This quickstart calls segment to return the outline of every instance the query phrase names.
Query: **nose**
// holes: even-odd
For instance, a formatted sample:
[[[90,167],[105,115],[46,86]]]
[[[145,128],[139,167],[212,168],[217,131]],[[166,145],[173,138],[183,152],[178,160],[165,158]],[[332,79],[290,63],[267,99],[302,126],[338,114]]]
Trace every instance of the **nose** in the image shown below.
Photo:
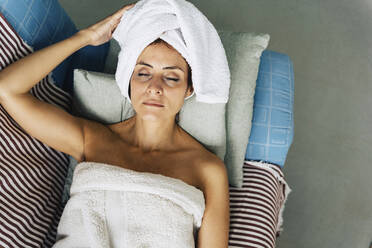
[[[147,89],[147,93],[157,95],[162,95],[163,91],[161,79],[155,78],[152,80],[151,80],[149,84]]]

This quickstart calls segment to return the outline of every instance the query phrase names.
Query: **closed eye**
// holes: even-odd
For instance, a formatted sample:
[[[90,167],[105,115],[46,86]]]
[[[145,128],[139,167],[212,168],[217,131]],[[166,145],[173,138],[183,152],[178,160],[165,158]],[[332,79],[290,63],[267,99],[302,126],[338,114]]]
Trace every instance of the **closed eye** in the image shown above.
[[[176,82],[180,80],[179,79],[173,78],[167,78],[165,79],[176,81]],[[140,73],[137,75],[142,76],[149,76],[149,74],[146,74]]]
[[[148,76],[150,74],[146,74],[140,73],[137,75],[142,76]]]
[[[175,81],[175,82],[179,81],[179,79],[171,78],[167,78],[167,79]]]

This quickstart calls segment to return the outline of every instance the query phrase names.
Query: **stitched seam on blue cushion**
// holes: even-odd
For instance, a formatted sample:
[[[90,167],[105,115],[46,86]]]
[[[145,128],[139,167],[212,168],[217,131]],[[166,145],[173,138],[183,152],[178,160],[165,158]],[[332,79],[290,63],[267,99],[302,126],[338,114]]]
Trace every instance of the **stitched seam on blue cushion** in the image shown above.
[[[19,24],[19,29],[21,29],[21,27],[24,28],[24,23],[26,19],[27,15],[28,17],[30,12],[31,7],[33,4],[34,0],[33,0],[31,4],[29,5],[25,15],[24,15],[23,19]]]
[[[282,58],[278,59],[274,58],[272,58],[272,60],[279,64],[288,64],[288,62],[284,62]]]
[[[274,147],[287,148],[288,146],[289,145],[277,144],[271,144],[270,147]],[[250,144],[265,145],[263,143],[257,142],[250,142]]]
[[[290,92],[290,99],[293,94],[293,91],[292,93],[291,71],[291,67],[289,62],[288,60],[288,70],[289,82],[290,86],[289,84]],[[289,151],[290,141],[289,143],[290,137],[290,132],[287,132],[286,139],[286,144],[288,144],[288,149]],[[291,130],[292,122],[293,118],[291,113],[290,116],[291,118],[289,130]],[[293,107],[291,99],[290,100],[290,109],[293,109]],[[288,59],[289,60],[289,56]],[[290,110],[289,112],[291,112]],[[288,155],[288,152],[287,153]]]
[[[284,77],[286,79],[290,80],[290,76],[286,75],[288,74],[283,74],[279,73],[269,72],[264,71],[262,72],[258,72],[261,74],[269,74],[277,76]]]
[[[37,17],[38,16],[34,16],[34,12],[31,12],[30,16],[28,17],[33,17],[35,22],[38,24],[39,24],[39,30],[40,28],[40,24]],[[30,18],[27,19],[30,20]]]
[[[0,7],[1,14],[2,13],[4,13],[4,7],[8,2],[8,0],[6,0]]]
[[[49,6],[47,6],[47,12],[46,19],[47,17],[47,16],[51,15],[50,14],[53,3],[52,2],[54,1],[49,1]],[[49,42],[51,45],[53,42],[53,37],[50,37]],[[56,0],[57,4],[59,4],[58,1],[57,2]],[[49,32],[48,33],[49,35]]]
[[[287,126],[273,125],[272,125],[270,126],[276,128],[280,128],[291,129]],[[267,125],[265,124],[255,123],[254,122],[255,126],[263,127],[267,127]]]
[[[279,73],[269,72],[263,71],[258,73],[263,74],[270,74],[284,78],[290,80],[290,75],[286,74]]]
[[[33,41],[34,44],[36,38],[38,37],[41,30],[41,26],[42,28],[43,26],[45,23],[45,22],[47,19],[49,13],[49,9],[47,9],[47,12],[48,14],[44,16],[44,18],[40,24],[39,28],[35,36],[35,38]],[[51,42],[50,38],[48,41],[49,45]],[[50,6],[49,7],[50,9]]]
[[[294,135],[294,111],[293,113],[294,106],[293,108],[294,102],[294,77],[293,64],[291,60],[290,63],[290,73],[291,71],[290,78],[290,88],[292,93],[291,96],[291,115],[290,115],[292,120],[290,129],[291,131],[288,136],[291,141],[288,143],[290,147],[291,146],[293,141]]]
[[[57,28],[56,27],[55,32],[52,36],[52,40],[55,40],[56,35],[58,34],[60,30]],[[59,22],[58,23],[58,27],[60,27],[60,23],[61,24],[64,17],[65,17],[63,13],[61,13]],[[64,25],[63,23],[62,28]]]
[[[285,109],[277,107],[271,107],[270,110],[280,110],[281,112],[290,113],[292,112],[286,108]],[[256,105],[256,107],[266,107],[268,106],[262,105]],[[252,121],[252,123],[260,123],[262,122]]]
[[[287,96],[291,96],[291,93],[289,93],[280,89],[274,89],[276,93],[277,92],[281,93]],[[267,90],[269,88],[263,87],[257,87],[255,88]],[[261,104],[256,104],[256,106],[258,106]]]
[[[268,56],[270,63],[270,90],[270,110],[268,115],[268,119],[267,126],[268,127],[267,132],[268,130],[267,137],[265,147],[265,160],[268,160],[269,154],[268,154],[269,149],[270,137],[270,126],[271,118],[272,110],[271,112],[272,100],[272,62],[271,53],[269,53],[269,58]]]

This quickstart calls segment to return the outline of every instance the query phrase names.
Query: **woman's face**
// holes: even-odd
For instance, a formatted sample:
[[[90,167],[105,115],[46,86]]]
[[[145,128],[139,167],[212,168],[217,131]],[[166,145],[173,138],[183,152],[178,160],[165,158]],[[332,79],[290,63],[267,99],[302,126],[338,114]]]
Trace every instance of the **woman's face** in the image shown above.
[[[147,46],[138,58],[132,75],[130,84],[131,94],[131,101],[136,113],[140,118],[148,120],[154,120],[174,118],[182,107],[184,102],[184,98],[192,94],[192,86],[187,90],[188,72],[187,64],[184,59],[176,50],[169,48],[163,43]],[[156,102],[157,106],[149,105]]]

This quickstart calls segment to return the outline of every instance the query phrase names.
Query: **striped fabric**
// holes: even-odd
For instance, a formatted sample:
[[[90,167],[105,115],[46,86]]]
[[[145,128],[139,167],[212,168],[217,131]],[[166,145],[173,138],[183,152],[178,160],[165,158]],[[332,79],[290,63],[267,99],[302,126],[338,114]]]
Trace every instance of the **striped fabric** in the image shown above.
[[[57,226],[63,209],[61,202],[63,189],[69,161],[68,156],[51,148],[28,135],[9,115],[0,104],[0,225],[0,247],[51,247],[55,242]],[[1,14],[0,19],[0,70],[17,60],[33,52],[32,48],[25,44]],[[53,104],[69,112],[70,110],[71,97],[66,93],[53,84],[49,75],[31,89],[30,93],[40,100]]]
[[[280,235],[282,220],[282,213],[284,208],[284,204],[290,189],[284,180],[283,174],[279,167],[271,164],[267,164],[259,162],[245,161],[243,167],[243,184],[242,188],[237,188],[230,186],[230,222],[229,247],[238,247],[245,248],[249,247],[260,248],[270,248],[275,247],[276,238]]]

